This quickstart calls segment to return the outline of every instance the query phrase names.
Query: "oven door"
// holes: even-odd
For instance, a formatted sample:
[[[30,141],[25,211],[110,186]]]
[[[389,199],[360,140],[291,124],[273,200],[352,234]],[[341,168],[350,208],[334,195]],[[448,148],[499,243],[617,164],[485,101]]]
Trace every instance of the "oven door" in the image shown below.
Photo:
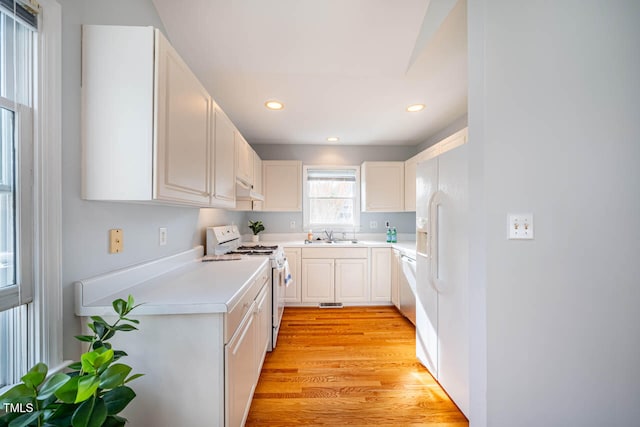
[[[286,271],[288,271],[288,263],[286,259],[281,265],[275,266],[272,270],[272,286],[273,290],[272,295],[273,308],[272,306],[273,332],[271,343],[269,350],[273,350],[276,346],[279,330],[285,303],[284,299],[285,297],[285,289],[286,283],[285,279]]]

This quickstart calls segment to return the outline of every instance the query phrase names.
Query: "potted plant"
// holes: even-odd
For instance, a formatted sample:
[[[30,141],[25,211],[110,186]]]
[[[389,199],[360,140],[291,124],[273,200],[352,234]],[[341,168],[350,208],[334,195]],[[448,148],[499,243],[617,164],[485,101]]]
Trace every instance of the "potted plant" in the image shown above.
[[[123,427],[128,420],[118,415],[136,396],[135,392],[125,384],[143,375],[139,374],[130,375],[132,368],[124,363],[115,363],[122,357],[127,355],[124,351],[114,350],[108,341],[119,331],[130,331],[138,329],[133,324],[139,324],[138,320],[127,318],[128,314],[136,307],[133,297],[129,296],[127,300],[118,299],[111,303],[118,317],[114,324],[109,324],[101,316],[91,316],[92,322],[87,325],[94,334],[75,336],[78,340],[89,343],[89,349],[81,355],[81,360],[69,366],[70,372],[64,373],[57,373],[47,377],[48,367],[43,363],[36,364],[21,378],[22,382],[0,396],[0,413],[5,412],[0,418],[0,427],[9,426],[26,426]]]
[[[249,221],[249,227],[252,231],[253,232],[252,241],[256,243],[259,242],[259,235],[258,235],[260,232],[265,230],[265,228],[262,221]]]

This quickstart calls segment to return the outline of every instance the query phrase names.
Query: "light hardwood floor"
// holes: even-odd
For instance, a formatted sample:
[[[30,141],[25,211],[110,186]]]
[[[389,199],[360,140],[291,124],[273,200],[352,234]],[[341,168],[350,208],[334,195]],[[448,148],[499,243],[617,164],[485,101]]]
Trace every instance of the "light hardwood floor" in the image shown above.
[[[337,426],[420,426],[457,427],[468,426],[468,422],[428,372],[415,358],[415,329],[394,307],[348,307],[340,309],[300,308],[286,307],[283,318],[277,348],[266,357],[246,425],[251,426],[289,426],[330,425]]]

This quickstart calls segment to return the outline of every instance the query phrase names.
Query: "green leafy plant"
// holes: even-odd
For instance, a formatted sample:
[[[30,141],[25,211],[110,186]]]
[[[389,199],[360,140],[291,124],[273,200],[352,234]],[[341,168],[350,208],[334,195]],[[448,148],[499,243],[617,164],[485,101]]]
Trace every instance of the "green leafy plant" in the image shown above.
[[[265,228],[262,221],[249,221],[249,227],[252,231],[254,235],[258,235],[260,232],[265,230]]]
[[[126,317],[136,306],[133,298],[130,294],[127,300],[117,299],[111,304],[119,318],[111,325],[99,316],[91,316],[92,322],[87,325],[94,334],[75,336],[79,340],[90,344],[88,351],[82,354],[80,361],[68,366],[69,372],[55,374],[47,377],[48,367],[43,363],[36,364],[21,378],[22,382],[0,396],[0,409],[6,413],[0,417],[0,427],[22,427],[33,426],[44,427],[61,426],[84,427],[123,427],[128,420],[118,415],[136,396],[135,392],[125,384],[143,375],[139,374],[130,375],[132,368],[124,363],[115,363],[122,357],[127,355],[124,351],[114,350],[109,340],[119,331],[126,332],[135,330],[140,321]]]

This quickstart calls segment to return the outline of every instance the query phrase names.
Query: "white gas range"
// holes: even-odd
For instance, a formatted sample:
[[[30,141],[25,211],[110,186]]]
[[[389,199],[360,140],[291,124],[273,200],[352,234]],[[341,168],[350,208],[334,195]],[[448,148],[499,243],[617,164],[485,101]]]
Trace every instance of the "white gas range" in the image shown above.
[[[288,263],[282,247],[275,245],[264,245],[252,243],[243,243],[237,225],[227,225],[226,226],[206,227],[206,256],[233,255],[238,254],[242,257],[259,256],[269,257],[272,270],[272,290],[271,294],[272,302],[272,324],[273,328],[271,341],[268,350],[272,351],[276,346],[277,338],[284,309],[284,303],[285,289],[291,279]]]

